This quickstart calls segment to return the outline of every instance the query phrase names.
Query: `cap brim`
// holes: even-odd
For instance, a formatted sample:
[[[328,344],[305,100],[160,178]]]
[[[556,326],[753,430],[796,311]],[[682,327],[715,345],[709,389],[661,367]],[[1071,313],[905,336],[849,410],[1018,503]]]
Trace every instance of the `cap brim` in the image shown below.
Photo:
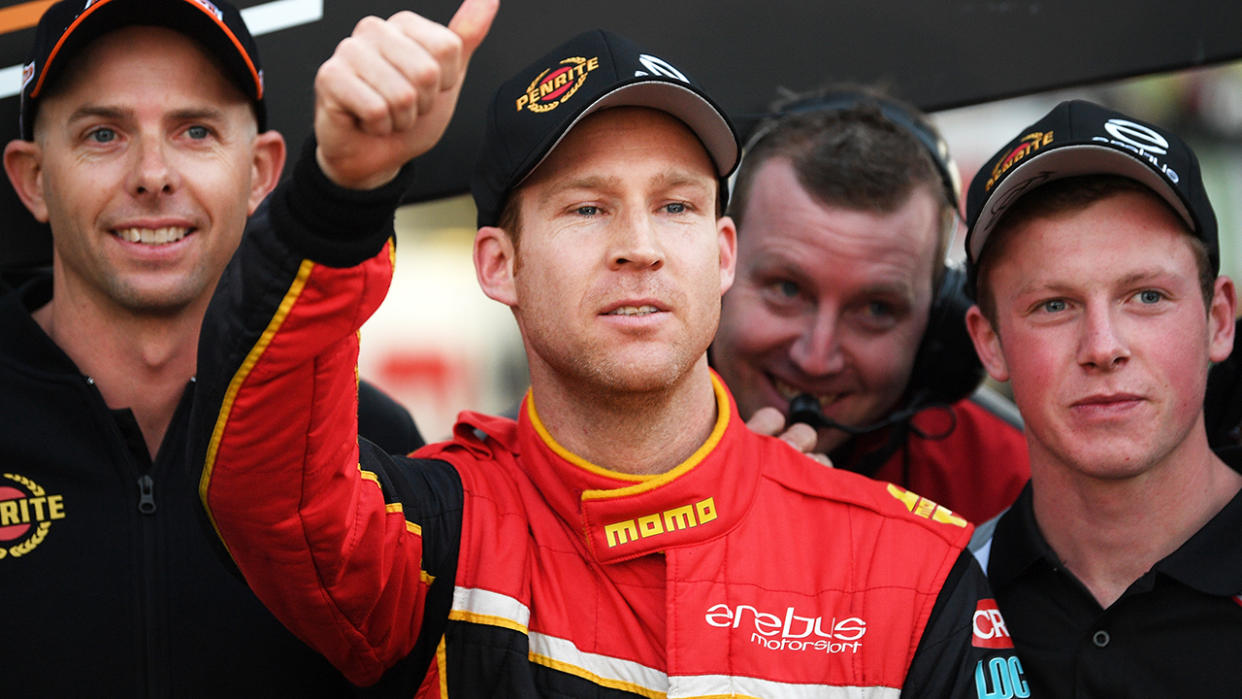
[[[1048,150],[1028,159],[1012,171],[988,197],[983,208],[970,231],[967,244],[969,258],[977,261],[987,240],[995,226],[1012,204],[1038,186],[1058,179],[1086,175],[1118,175],[1137,181],[1165,200],[1193,231],[1198,231],[1198,224],[1176,190],[1161,173],[1140,161],[1137,156],[1108,146],[1089,144],[1075,144]]]
[[[677,118],[687,125],[705,147],[715,166],[719,177],[726,178],[736,167],[739,159],[740,149],[727,118],[715,105],[693,90],[678,82],[659,80],[646,80],[624,84],[600,96],[569,122],[544,154],[527,172],[522,181],[529,177],[579,123],[591,114],[608,108],[628,106],[649,108],[665,112]]]

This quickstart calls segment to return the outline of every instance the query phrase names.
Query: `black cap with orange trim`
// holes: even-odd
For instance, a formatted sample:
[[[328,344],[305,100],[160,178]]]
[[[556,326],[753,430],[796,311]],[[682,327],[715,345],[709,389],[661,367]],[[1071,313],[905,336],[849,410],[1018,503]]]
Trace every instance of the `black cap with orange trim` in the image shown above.
[[[478,226],[496,226],[508,195],[553,151],[570,130],[590,114],[606,108],[624,106],[645,107],[663,111],[681,120],[701,141],[717,170],[721,205],[727,204],[728,178],[739,162],[740,146],[732,125],[725,113],[691,77],[667,61],[643,50],[622,36],[596,28],[572,38],[509,79],[498,88],[488,109],[483,142],[471,186],[478,212]]]
[[[73,56],[95,39],[111,31],[134,25],[161,26],[180,32],[200,43],[208,53],[222,62],[227,76],[254,104],[259,131],[266,130],[263,75],[255,42],[237,9],[220,0],[62,0],[49,8],[41,17],[29,59],[23,67],[20,118],[22,138],[33,140],[34,120],[40,98]]]

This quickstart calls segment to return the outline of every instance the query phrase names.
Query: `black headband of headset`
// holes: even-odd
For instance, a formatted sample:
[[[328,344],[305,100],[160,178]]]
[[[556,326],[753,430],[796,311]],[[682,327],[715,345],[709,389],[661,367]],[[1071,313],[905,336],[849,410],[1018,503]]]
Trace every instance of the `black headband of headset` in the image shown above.
[[[883,96],[863,91],[841,90],[799,99],[782,105],[774,111],[750,117],[761,122],[747,140],[744,152],[750,151],[774,129],[779,119],[787,116],[806,113],[848,111],[864,105],[875,107],[883,117],[916,139],[929,155],[940,179],[946,200],[954,212],[959,212],[961,199],[961,180],[959,170],[950,155],[947,142],[926,122],[917,118],[907,107]]]

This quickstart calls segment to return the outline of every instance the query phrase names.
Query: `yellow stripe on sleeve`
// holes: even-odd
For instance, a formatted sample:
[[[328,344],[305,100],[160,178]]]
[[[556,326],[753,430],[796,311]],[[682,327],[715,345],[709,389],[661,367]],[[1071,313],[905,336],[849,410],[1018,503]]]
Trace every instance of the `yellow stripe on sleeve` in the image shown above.
[[[218,537],[223,541],[207,498],[207,493],[225,428],[240,388],[272,341],[303,291],[315,264],[309,260],[303,260],[291,285],[258,341],[247,355],[230,382],[218,415],[207,450],[204,466],[199,485],[199,494],[210,522]]]

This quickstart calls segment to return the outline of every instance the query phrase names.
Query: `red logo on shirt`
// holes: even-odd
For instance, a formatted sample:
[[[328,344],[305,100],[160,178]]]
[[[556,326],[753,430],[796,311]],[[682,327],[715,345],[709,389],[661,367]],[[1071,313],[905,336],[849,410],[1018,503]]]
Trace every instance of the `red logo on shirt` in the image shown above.
[[[49,494],[39,485],[27,477],[13,473],[0,473],[0,560],[10,557],[18,558],[29,553],[43,541],[54,522],[65,518],[64,496],[60,494]]]
[[[1013,643],[1002,616],[994,599],[985,599],[978,602],[973,618],[973,645],[978,648],[1005,649],[1014,648]]]

